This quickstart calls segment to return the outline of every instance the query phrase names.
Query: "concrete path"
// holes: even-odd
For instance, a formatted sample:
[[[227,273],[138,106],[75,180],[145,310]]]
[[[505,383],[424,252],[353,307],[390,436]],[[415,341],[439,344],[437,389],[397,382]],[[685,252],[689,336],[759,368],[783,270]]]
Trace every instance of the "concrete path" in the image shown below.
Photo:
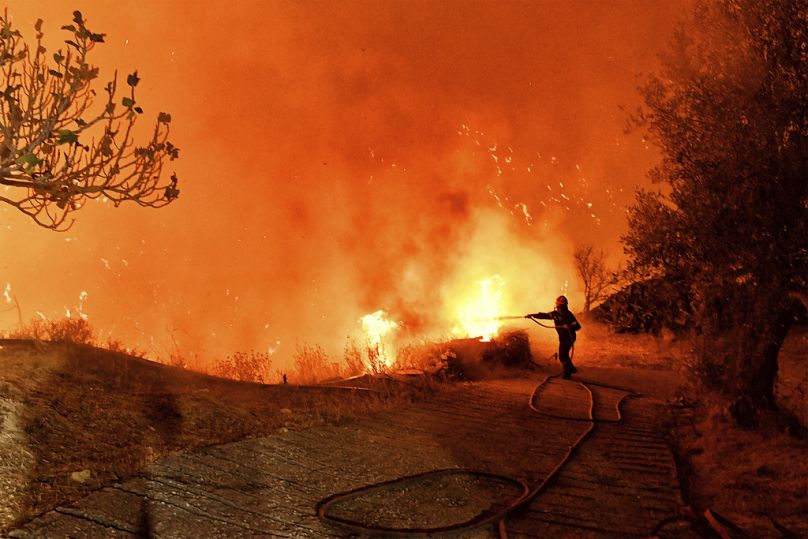
[[[531,378],[461,385],[390,412],[348,421],[344,425],[315,428],[208,448],[198,452],[178,454],[161,459],[131,479],[103,489],[70,506],[57,508],[11,533],[11,537],[162,537],[166,538],[233,537],[356,537],[350,530],[319,521],[314,508],[322,498],[365,485],[444,468],[475,469],[520,479],[533,490],[556,468],[590,423],[550,417],[530,409],[531,395],[543,376]],[[643,397],[624,400],[622,423],[599,423],[542,493],[506,521],[509,537],[647,537],[657,522],[682,510],[673,457],[664,437],[665,410],[662,404]],[[464,522],[483,510],[501,507],[518,494],[510,484],[462,475],[411,484],[334,506],[339,517],[395,527],[438,527]],[[532,404],[550,415],[586,416],[590,404],[587,390],[578,383],[552,379]],[[616,419],[615,404],[625,393],[593,386],[596,419]],[[463,532],[460,537],[498,537],[494,525]]]

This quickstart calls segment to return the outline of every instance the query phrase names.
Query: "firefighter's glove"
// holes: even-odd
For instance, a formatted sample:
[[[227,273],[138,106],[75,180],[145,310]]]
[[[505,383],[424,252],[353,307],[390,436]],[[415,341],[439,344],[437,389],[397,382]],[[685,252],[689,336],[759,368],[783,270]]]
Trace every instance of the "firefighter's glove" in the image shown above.
[[[528,314],[523,317],[527,319],[532,319],[533,317],[533,315],[532,314]]]

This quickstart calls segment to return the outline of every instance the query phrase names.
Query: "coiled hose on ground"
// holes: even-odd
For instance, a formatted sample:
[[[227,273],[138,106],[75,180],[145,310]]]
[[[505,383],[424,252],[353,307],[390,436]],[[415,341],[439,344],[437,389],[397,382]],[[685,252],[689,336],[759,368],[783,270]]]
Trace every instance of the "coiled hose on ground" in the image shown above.
[[[531,489],[524,481],[507,476],[479,470],[457,468],[436,470],[361,487],[352,490],[331,495],[321,500],[316,507],[317,516],[324,522],[341,526],[354,532],[369,535],[399,536],[434,535],[461,532],[496,524],[501,538],[508,538],[506,522],[507,516],[527,504],[545,490],[558,473],[574,455],[578,447],[590,436],[598,422],[618,423],[622,421],[620,406],[626,397],[640,395],[628,389],[589,382],[574,381],[582,386],[589,396],[589,405],[586,417],[572,417],[544,413],[533,405],[535,399],[550,380],[562,376],[558,374],[547,377],[535,388],[530,397],[529,406],[534,412],[552,418],[589,423],[588,427],[570,446],[565,455],[537,486]],[[408,483],[413,483],[451,474],[459,474],[496,479],[503,482],[518,486],[522,493],[506,507],[492,514],[480,514],[465,522],[443,527],[425,528],[397,528],[369,525],[353,520],[342,518],[329,514],[329,509],[336,504],[388,488]],[[595,397],[589,385],[605,387],[626,392],[615,404],[616,419],[604,420],[596,420],[594,416]]]

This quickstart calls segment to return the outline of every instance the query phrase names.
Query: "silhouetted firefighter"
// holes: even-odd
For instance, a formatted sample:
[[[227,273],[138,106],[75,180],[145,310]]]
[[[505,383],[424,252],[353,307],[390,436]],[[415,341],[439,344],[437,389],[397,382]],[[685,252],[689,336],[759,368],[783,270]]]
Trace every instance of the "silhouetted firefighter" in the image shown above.
[[[561,362],[564,370],[563,378],[568,379],[578,371],[573,364],[570,356],[570,352],[576,339],[576,332],[582,328],[574,315],[568,308],[568,301],[566,297],[562,295],[557,298],[554,310],[546,313],[542,312],[526,315],[525,318],[531,318],[553,320],[559,339],[559,343],[558,358]]]

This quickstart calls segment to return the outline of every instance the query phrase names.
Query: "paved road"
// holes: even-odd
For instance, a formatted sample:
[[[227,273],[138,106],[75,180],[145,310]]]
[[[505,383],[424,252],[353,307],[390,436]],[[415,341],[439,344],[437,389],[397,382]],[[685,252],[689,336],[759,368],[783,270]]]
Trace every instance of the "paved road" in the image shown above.
[[[13,537],[123,537],[142,536],[173,538],[224,537],[353,537],[351,530],[319,521],[314,507],[322,498],[365,485],[444,468],[473,469],[515,478],[535,489],[555,469],[591,424],[552,416],[587,417],[590,401],[587,389],[578,383],[552,379],[534,396],[541,375],[528,379],[505,380],[463,385],[385,413],[328,426],[243,441],[163,458],[128,480],[103,489],[70,506],[57,508],[11,533]],[[659,520],[678,513],[682,507],[673,458],[664,436],[665,408],[653,399],[640,397],[624,400],[622,423],[599,422],[544,490],[505,522],[510,537],[646,537]],[[512,483],[460,473],[450,476],[402,485],[337,504],[330,510],[337,517],[391,527],[432,528],[461,523],[484,511],[500,509],[519,494]],[[593,386],[595,419],[617,420],[615,404],[626,393]],[[460,533],[459,537],[498,537],[495,524]]]

